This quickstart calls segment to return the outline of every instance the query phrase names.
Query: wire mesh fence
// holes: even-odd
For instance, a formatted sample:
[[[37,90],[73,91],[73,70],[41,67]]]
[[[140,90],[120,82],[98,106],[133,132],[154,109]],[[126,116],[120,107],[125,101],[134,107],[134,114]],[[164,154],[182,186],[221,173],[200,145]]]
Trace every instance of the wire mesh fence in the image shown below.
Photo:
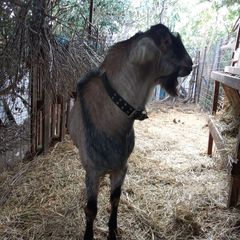
[[[21,92],[17,96],[9,94],[5,95],[0,98],[0,121],[1,119],[0,134],[0,169],[10,167],[14,165],[16,161],[22,160],[27,154],[30,150],[30,126],[29,111],[30,113],[29,96],[26,92]]]
[[[198,98],[199,104],[205,111],[210,112],[212,107],[212,103],[214,87],[214,81],[211,80],[211,71],[224,71],[225,66],[231,66],[232,54],[234,50],[235,33],[231,33],[230,35],[225,37],[221,37],[216,43],[213,43],[206,47],[201,51],[201,55],[199,65],[199,73],[200,71],[199,80],[199,94]],[[219,108],[223,107],[224,93],[222,87],[220,87],[219,102]]]

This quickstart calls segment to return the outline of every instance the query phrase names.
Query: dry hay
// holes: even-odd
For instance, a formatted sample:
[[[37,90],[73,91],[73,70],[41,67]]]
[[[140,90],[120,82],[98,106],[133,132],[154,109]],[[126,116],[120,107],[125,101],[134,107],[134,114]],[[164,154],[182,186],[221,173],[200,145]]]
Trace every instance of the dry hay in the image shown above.
[[[208,131],[205,125],[205,117],[193,109],[185,111],[181,106],[171,109],[162,105],[155,104],[151,106],[150,119],[143,122],[136,122],[136,147],[130,159],[129,170],[123,189],[119,211],[119,227],[122,238],[127,240],[160,239],[172,240],[177,239],[239,239],[239,209],[230,210],[226,208],[228,187],[227,174],[218,167],[219,159],[210,159],[205,155],[206,150]],[[75,149],[67,136],[64,142],[57,144],[47,156],[36,157],[32,162],[18,165],[12,172],[4,172],[0,177],[1,185],[0,192],[1,196],[0,233],[1,239],[82,239],[84,228],[84,215],[83,208],[85,200],[84,185],[84,172],[82,168]],[[99,210],[95,227],[95,239],[106,239],[107,233],[107,223],[109,215],[109,181],[106,177],[101,185],[101,189],[99,197]]]
[[[240,122],[239,117],[234,116],[233,108],[232,108],[230,104],[226,104],[216,115],[215,118],[215,122],[224,140],[225,149],[224,149],[229,156],[234,159],[236,158],[235,153],[236,155],[236,146],[238,143],[238,135],[240,132]]]

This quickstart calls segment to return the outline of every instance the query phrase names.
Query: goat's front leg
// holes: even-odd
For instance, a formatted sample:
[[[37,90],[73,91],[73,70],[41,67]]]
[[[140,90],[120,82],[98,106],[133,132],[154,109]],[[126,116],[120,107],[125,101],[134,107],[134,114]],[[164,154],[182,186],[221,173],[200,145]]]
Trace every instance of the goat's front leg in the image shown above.
[[[111,186],[111,194],[110,198],[111,206],[111,212],[108,224],[109,230],[108,240],[116,240],[117,238],[117,215],[118,209],[121,193],[121,188],[124,181],[127,169],[127,167],[125,168],[120,170],[112,173],[110,174]]]
[[[98,194],[100,177],[93,171],[90,172],[86,171],[86,177],[85,182],[86,180],[87,199],[87,204],[84,210],[85,210],[86,220],[86,228],[84,236],[84,240],[92,240],[94,235],[93,230],[93,224],[97,214],[97,198]]]

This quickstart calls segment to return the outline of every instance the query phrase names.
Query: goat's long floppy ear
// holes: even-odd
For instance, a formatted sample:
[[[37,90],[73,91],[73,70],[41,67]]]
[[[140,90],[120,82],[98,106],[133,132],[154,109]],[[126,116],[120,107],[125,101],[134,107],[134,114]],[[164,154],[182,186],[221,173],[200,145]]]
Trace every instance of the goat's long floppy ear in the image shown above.
[[[148,37],[144,37],[139,40],[133,48],[130,53],[130,60],[132,63],[143,64],[151,61],[155,58],[158,53],[159,56],[160,52],[160,51],[152,39]]]

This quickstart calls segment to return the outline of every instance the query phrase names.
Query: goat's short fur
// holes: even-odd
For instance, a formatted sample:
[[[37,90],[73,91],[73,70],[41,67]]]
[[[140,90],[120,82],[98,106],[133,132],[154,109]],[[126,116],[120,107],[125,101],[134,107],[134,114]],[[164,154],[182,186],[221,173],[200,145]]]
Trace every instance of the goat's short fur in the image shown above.
[[[70,134],[79,151],[81,160],[86,172],[87,205],[85,209],[86,217],[86,228],[84,239],[93,239],[93,222],[97,213],[97,198],[100,178],[107,174],[110,174],[111,186],[111,197],[110,197],[112,209],[109,221],[109,235],[108,239],[116,239],[117,229],[117,210],[122,187],[127,169],[127,160],[133,149],[134,145],[134,131],[133,127],[134,119],[129,118],[125,113],[118,108],[108,95],[101,80],[101,74],[105,72],[112,87],[130,104],[137,109],[139,108],[143,109],[155,85],[159,83],[172,95],[177,95],[177,76],[186,76],[191,72],[192,66],[192,61],[185,49],[179,35],[176,36],[170,32],[168,28],[161,24],[159,24],[144,33],[139,33],[127,40],[116,44],[110,49],[99,69],[89,73],[78,82],[77,89],[77,99],[70,113],[70,124],[69,128]]]

